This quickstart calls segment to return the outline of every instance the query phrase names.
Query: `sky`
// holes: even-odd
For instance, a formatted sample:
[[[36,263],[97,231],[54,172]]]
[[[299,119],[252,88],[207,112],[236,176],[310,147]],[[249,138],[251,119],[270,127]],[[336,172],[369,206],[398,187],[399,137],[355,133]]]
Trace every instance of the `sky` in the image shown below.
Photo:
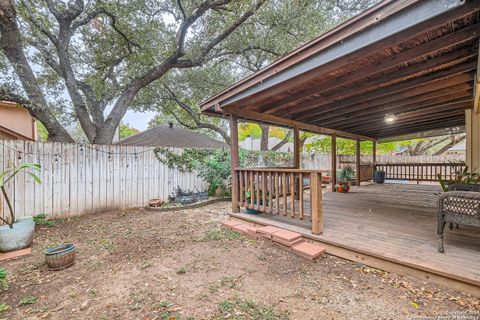
[[[148,126],[148,122],[155,116],[155,112],[151,111],[141,112],[136,112],[129,110],[128,110],[122,121],[123,123],[127,123],[131,127],[135,128],[141,131],[142,131],[146,130]]]

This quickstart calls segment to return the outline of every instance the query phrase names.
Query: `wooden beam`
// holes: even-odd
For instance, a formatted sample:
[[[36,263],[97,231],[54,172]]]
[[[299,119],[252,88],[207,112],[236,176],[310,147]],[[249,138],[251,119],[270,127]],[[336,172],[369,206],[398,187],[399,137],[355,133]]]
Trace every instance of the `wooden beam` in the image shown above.
[[[227,107],[223,110],[228,113],[237,115],[239,117],[255,121],[262,122],[293,128],[298,127],[296,128],[311,132],[316,133],[327,135],[335,134],[340,137],[348,138],[352,139],[375,140],[375,138],[354,134],[347,132],[325,128],[318,126],[296,121],[283,118],[271,115],[259,113],[247,110],[246,110]]]
[[[328,99],[333,102],[370,91],[381,89],[406,80],[410,80],[433,72],[437,72],[463,62],[476,55],[476,48],[467,47],[459,50],[455,50],[446,54],[434,57],[425,61],[419,61],[419,62],[389,73],[377,72],[374,75],[362,74],[364,81],[356,81],[348,83],[342,83],[342,85],[337,91],[330,88],[338,88],[338,86],[333,87],[328,85],[329,82],[336,81],[337,77],[324,84],[316,84],[308,89],[289,95],[274,101],[268,100],[266,105],[256,102],[254,111],[274,113],[287,112],[295,106],[291,104],[303,99],[307,99],[315,95],[321,94],[326,103]]]
[[[236,115],[232,114],[230,116],[230,125],[231,147],[231,186],[232,188],[231,192],[232,204],[232,212],[236,213],[240,212],[240,208],[238,205],[238,197],[239,191],[236,173],[235,168],[239,167],[239,155],[238,132],[238,119]]]
[[[335,189],[336,184],[337,176],[336,177],[337,163],[337,153],[336,155],[337,149],[337,143],[336,135],[332,135],[331,138],[331,182],[332,192],[336,192],[336,187]]]
[[[359,186],[361,185],[361,172],[360,167],[361,169],[360,148],[360,144],[361,142],[358,138],[356,141],[356,158],[355,156],[356,164],[356,185]]]
[[[474,86],[474,96],[473,94],[474,100],[474,104],[473,113],[478,114],[480,110],[480,36],[479,38],[479,45],[477,59],[477,66],[475,79]]]
[[[294,166],[297,170],[298,169],[300,168],[301,160],[300,155],[301,157],[300,146],[300,131],[298,127],[294,127],[293,129],[294,135]]]
[[[372,144],[373,144],[372,147],[372,161],[374,165],[376,164],[376,160],[377,146],[377,141],[373,141]]]

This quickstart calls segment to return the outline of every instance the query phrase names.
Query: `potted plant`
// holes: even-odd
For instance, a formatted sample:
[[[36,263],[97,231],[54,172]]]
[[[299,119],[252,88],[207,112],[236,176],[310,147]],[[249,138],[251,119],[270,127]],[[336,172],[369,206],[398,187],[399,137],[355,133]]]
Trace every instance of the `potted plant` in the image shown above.
[[[337,183],[335,187],[336,191],[338,192],[345,193],[349,191],[350,189],[350,184],[352,180],[354,175],[354,171],[352,167],[348,166],[343,168],[342,168],[337,175]]]
[[[33,220],[33,216],[24,217],[16,219],[14,208],[6,190],[8,183],[12,181],[19,173],[28,169],[32,171],[40,171],[41,167],[40,164],[24,163],[18,166],[13,166],[0,174],[0,188],[8,208],[10,216],[9,218],[4,218],[0,217],[0,221],[6,224],[0,227],[0,252],[8,252],[26,248],[30,246],[33,241],[33,239],[35,224]],[[41,182],[40,178],[32,172],[25,172],[33,178],[35,182],[40,184]]]

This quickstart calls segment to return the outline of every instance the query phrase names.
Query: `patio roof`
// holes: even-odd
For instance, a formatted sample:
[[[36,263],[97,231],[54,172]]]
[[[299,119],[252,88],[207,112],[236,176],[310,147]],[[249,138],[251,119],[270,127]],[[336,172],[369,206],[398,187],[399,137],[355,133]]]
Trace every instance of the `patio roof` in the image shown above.
[[[246,119],[300,128],[304,130],[353,138],[374,140],[407,134],[465,125],[465,109],[474,108],[475,101],[480,99],[474,89],[478,84],[478,68],[480,21],[480,0],[463,1],[459,0],[413,0],[397,1],[387,0],[342,24],[276,61],[264,69],[239,82],[200,105],[205,113],[216,115],[232,113]],[[384,121],[388,117],[393,118],[392,122]]]

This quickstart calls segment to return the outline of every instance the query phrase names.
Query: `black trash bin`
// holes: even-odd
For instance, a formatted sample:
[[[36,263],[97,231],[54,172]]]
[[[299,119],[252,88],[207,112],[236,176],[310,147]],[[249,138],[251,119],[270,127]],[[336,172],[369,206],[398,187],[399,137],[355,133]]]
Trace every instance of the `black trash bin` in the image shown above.
[[[374,176],[374,182],[381,184],[383,184],[385,181],[385,171],[375,171]]]

